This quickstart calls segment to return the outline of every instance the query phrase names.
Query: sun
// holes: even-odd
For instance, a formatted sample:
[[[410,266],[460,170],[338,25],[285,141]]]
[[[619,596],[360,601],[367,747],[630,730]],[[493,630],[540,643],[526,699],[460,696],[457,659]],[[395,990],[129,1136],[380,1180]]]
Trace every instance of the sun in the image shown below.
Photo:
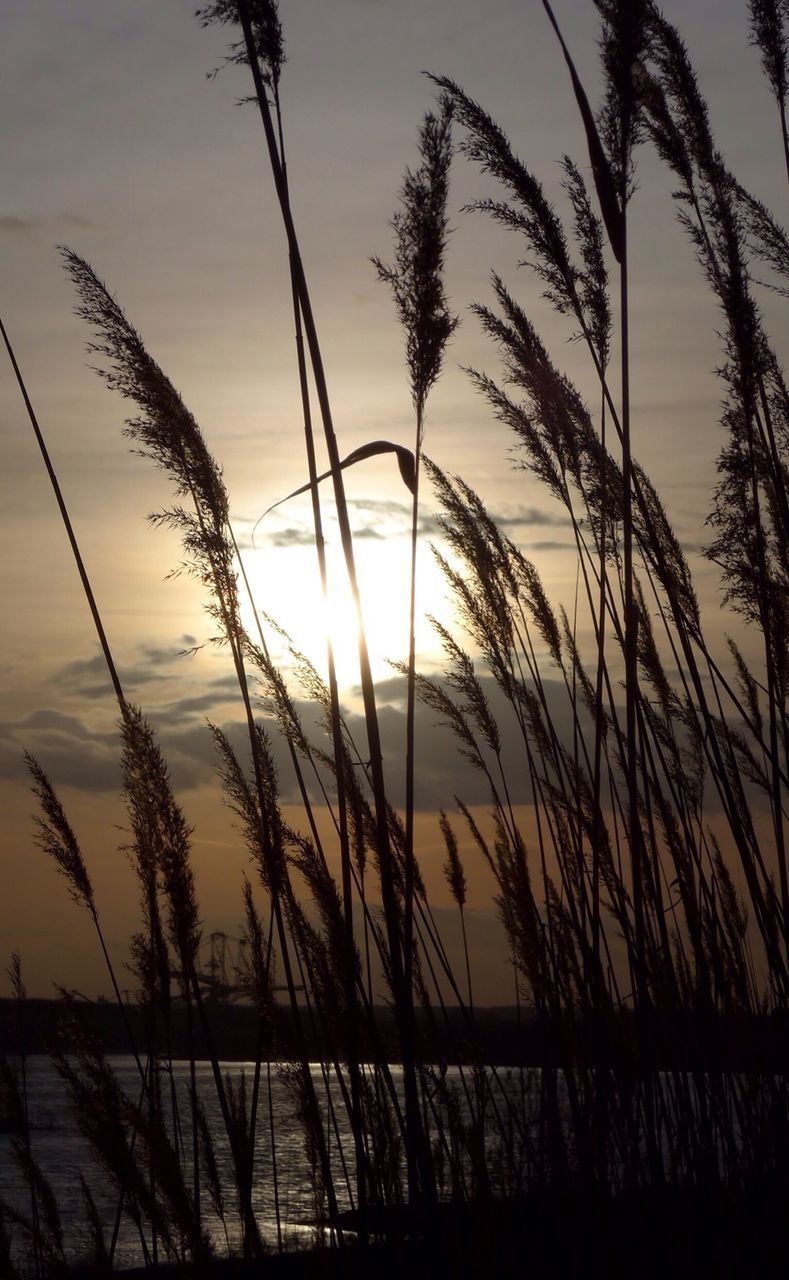
[[[327,636],[331,639],[339,688],[348,695],[359,685],[358,626],[336,525],[327,534],[328,599],[322,597],[316,552],[300,525],[270,533],[263,544],[243,552],[243,562],[257,610],[267,615],[292,638],[294,646],[310,659],[324,678],[327,674]],[[373,679],[378,683],[393,678],[392,662],[408,660],[410,538],[402,521],[383,522],[376,528],[366,527],[355,537],[354,550]],[[418,660],[432,668],[440,659],[438,641],[427,615],[446,613],[447,587],[428,544],[424,543],[418,549],[417,570],[416,649]],[[286,667],[290,661],[286,643],[268,628],[265,635],[274,659]],[[256,634],[257,625],[250,602],[242,597],[242,617],[251,634]]]

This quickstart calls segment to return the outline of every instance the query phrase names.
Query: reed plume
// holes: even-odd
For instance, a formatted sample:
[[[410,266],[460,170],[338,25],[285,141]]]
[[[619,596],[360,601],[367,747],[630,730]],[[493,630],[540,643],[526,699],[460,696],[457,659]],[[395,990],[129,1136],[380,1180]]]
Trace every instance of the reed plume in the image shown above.
[[[789,54],[789,18],[784,0],[748,0],[752,42],[760,51],[763,70],[778,106],[786,169],[789,179],[789,136],[787,132],[786,106],[789,77],[787,62]]]

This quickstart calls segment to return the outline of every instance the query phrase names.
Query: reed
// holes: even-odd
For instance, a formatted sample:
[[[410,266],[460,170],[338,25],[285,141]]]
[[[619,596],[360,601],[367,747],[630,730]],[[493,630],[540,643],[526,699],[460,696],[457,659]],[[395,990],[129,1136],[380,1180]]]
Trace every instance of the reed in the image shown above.
[[[789,247],[778,219],[734,179],[717,147],[708,109],[680,35],[650,1],[600,0],[602,97],[595,111],[550,3],[543,0],[585,129],[591,183],[573,158],[562,158],[565,205],[560,214],[496,121],[449,76],[433,76],[440,98],[418,131],[419,167],[406,171],[393,228],[394,265],[372,259],[396,306],[415,417],[414,447],[376,440],[341,458],[291,198],[281,92],[286,49],[277,5],[269,0],[222,0],[200,10],[200,23],[234,29],[229,57],[251,72],[289,257],[308,483],[322,590],[328,590],[320,482],[330,478],[359,629],[364,742],[356,742],[343,709],[330,645],[326,681],[289,638],[290,673],[277,669],[265,638],[276,626],[253,598],[235,538],[223,475],[196,421],[94,269],[70,250],[62,251],[107,384],[137,407],[125,430],[133,446],[170,477],[176,503],[151,519],[177,531],[237,680],[247,756],[210,724],[224,796],[245,841],[256,878],[241,889],[248,946],[244,990],[257,1015],[257,1053],[248,1082],[224,1078],[197,972],[202,931],[189,827],[150,722],[125,699],[65,504],[10,346],[9,351],[68,531],[119,704],[124,788],[142,923],[130,946],[146,1040],[135,1052],[141,1094],[128,1098],[70,996],[63,998],[68,1036],[56,1059],[84,1131],[118,1192],[115,1223],[105,1224],[86,1184],[84,1198],[96,1275],[112,1268],[122,1216],[134,1225],[146,1264],[187,1259],[207,1269],[219,1246],[232,1255],[237,1207],[239,1252],[251,1263],[287,1248],[281,1151],[271,1083],[277,1062],[302,1128],[317,1244],[366,1251],[380,1237],[397,1258],[416,1239],[423,1261],[451,1255],[464,1275],[493,1247],[516,1275],[524,1221],[544,1243],[561,1213],[602,1258],[591,1215],[642,1214],[642,1247],[658,1248],[690,1205],[703,1204],[711,1222],[729,1204],[755,1229],[786,1183],[789,1128],[785,1074],[767,1057],[746,1062],[734,1040],[786,1017],[789,988],[789,883],[786,852],[789,650],[789,394],[760,309],[753,261],[785,292]],[[635,156],[649,146],[672,173],[679,219],[720,312],[724,443],[709,518],[708,560],[719,567],[722,594],[761,648],[738,637],[721,660],[695,590],[693,571],[656,488],[636,458],[640,426],[631,411],[631,223],[637,216]],[[469,309],[501,361],[500,376],[469,368],[470,383],[512,433],[515,465],[533,476],[564,514],[577,559],[573,607],[554,601],[537,568],[499,526],[472,485],[425,457],[426,408],[456,326],[445,283],[452,128],[458,152],[495,185],[470,211],[513,232],[549,304],[572,324],[588,359],[597,403],[591,409],[540,337],[530,301],[493,274],[490,297]],[[343,471],[393,450],[411,495],[409,635],[404,677],[403,814],[390,801],[394,761],[384,761]],[[445,726],[490,798],[484,820],[461,794],[436,817],[463,950],[454,972],[420,866],[415,817],[420,758],[417,703]],[[460,857],[458,822],[492,878],[525,1019],[516,1076],[486,1057],[467,919],[470,856]],[[30,1215],[0,1205],[0,1265],[16,1266],[8,1223],[28,1237],[36,1280],[67,1266],[56,1201],[36,1161],[27,1117],[23,1051],[20,1078],[3,1062],[3,1091],[23,1121],[13,1149],[30,1193]],[[440,676],[419,672],[415,640],[417,557],[425,478],[433,492],[443,544],[433,548],[454,598],[457,626],[434,623],[445,661]],[[30,757],[41,845],[92,922],[124,1017],[88,869],[76,834],[42,765]],[[749,18],[786,139],[786,31],[784,6],[750,3]],[[180,998],[190,1025],[190,1115],[159,1079],[172,1068],[173,1003]],[[269,731],[282,735],[301,796],[306,834],[286,819]],[[196,1080],[197,1030],[207,1049],[225,1136],[212,1132]],[[277,1242],[263,1240],[254,1204],[261,1178],[270,1176]],[[309,379],[314,384],[329,470],[319,474]],[[378,988],[391,1000],[395,1052],[382,1035]],[[527,1034],[539,1039],[540,1075],[526,1071]],[[301,722],[299,691],[315,706],[317,731]],[[257,635],[242,624],[241,590],[251,597]],[[232,1185],[220,1173],[219,1141],[231,1151]],[[287,1014],[274,995],[284,977]]]

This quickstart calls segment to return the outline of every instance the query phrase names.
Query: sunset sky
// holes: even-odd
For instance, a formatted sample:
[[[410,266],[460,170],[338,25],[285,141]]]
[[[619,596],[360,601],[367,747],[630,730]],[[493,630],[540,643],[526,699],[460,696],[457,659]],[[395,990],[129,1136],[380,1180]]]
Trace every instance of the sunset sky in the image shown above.
[[[256,110],[237,101],[251,91],[247,72],[234,66],[207,80],[226,52],[225,32],[199,29],[189,0],[5,0],[0,63],[2,106],[0,225],[1,310],[61,481],[125,686],[158,726],[194,835],[205,928],[237,932],[245,852],[218,797],[204,717],[229,725],[240,719],[227,654],[213,647],[183,656],[213,636],[198,587],[186,578],[164,580],[182,559],[175,537],[147,526],[145,516],[171,499],[168,482],[129,450],[120,433],[128,410],[87,367],[85,330],[54,245],[68,243],[104,278],[197,419],[226,474],[235,530],[261,604],[319,662],[323,651],[308,504],[301,498],[267,516],[250,542],[259,515],[306,479],[284,238]],[[585,144],[564,63],[539,0],[281,0],[287,55],[282,88],[292,201],[322,344],[342,454],[378,437],[412,445],[413,417],[392,301],[368,259],[391,256],[390,227],[404,167],[415,162],[415,132],[434,95],[422,70],[450,75],[491,112],[561,207],[561,154],[588,168]],[[105,987],[85,920],[36,846],[21,751],[31,749],[53,777],[84,844],[113,950],[120,957],[135,921],[136,891],[124,859],[115,706],[65,537],[10,367],[0,352],[0,571],[4,590],[0,636],[0,972],[18,949],[32,994],[50,994],[53,980],[96,993]],[[680,538],[693,553],[701,547],[719,446],[716,311],[672,211],[670,182],[645,147],[632,214],[634,449],[664,498]],[[426,450],[441,466],[467,478],[541,570],[552,598],[572,608],[576,565],[564,517],[531,476],[512,467],[512,439],[470,388],[461,366],[499,370],[467,304],[488,299],[490,269],[498,270],[535,321],[554,356],[595,404],[591,373],[566,324],[547,308],[518,241],[460,209],[477,195],[496,193],[491,183],[458,158],[452,176],[448,292],[461,321],[428,411]],[[744,185],[781,215],[787,201],[777,116],[748,37],[746,0],[666,0],[665,9],[686,37],[725,157]],[[401,690],[385,662],[406,657],[408,495],[390,458],[358,467],[348,478],[388,748],[396,758],[402,732]],[[426,722],[421,736],[418,847],[439,908],[450,904],[442,882],[436,812],[459,787],[456,758]],[[593,98],[597,83],[596,12],[590,0],[556,0],[557,15]],[[489,883],[470,868],[473,936],[489,955],[479,999],[502,999]],[[453,611],[430,555],[431,500],[425,493],[421,607],[449,622]],[[339,602],[333,626],[350,711],[356,709],[352,638]],[[697,585],[714,632],[724,632],[715,573],[702,562]],[[422,670],[435,670],[439,659],[428,624],[420,622],[417,640]],[[485,805],[479,783],[463,781],[470,804]],[[768,320],[780,314],[766,297]]]

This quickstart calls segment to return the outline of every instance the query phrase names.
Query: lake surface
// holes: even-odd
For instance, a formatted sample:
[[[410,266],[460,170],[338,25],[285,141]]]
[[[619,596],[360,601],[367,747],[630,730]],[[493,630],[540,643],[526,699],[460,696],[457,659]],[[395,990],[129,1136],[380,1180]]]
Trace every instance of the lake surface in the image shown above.
[[[117,1207],[117,1190],[77,1127],[60,1077],[49,1058],[34,1056],[27,1060],[27,1079],[34,1158],[51,1183],[59,1205],[69,1259],[76,1260],[90,1248],[80,1176],[84,1176],[101,1211],[109,1238]],[[276,1063],[271,1066],[271,1113],[273,1117],[283,1245],[288,1248],[309,1247],[315,1240],[316,1205],[302,1125],[296,1114],[293,1096]],[[316,1063],[310,1067],[323,1117],[329,1116],[329,1098],[334,1105],[336,1124],[327,1124],[329,1148],[340,1211],[350,1208],[343,1157],[353,1173],[353,1144],[338,1081]],[[275,1206],[269,1103],[264,1066],[257,1123],[253,1207],[263,1238],[270,1247],[277,1248],[277,1218]],[[226,1215],[230,1247],[240,1245],[239,1223],[232,1192],[232,1160],[209,1062],[197,1063],[197,1088],[207,1116],[229,1209]],[[11,1154],[11,1136],[0,1132],[0,1198],[18,1210],[29,1215],[31,1198]],[[185,1164],[189,1166],[189,1064],[185,1060],[172,1063],[172,1077],[184,1131]],[[140,1265],[143,1259],[137,1230],[124,1218],[116,1252],[115,1267]],[[113,1057],[109,1060],[127,1097],[138,1098],[140,1090],[139,1076],[133,1057]],[[503,1071],[493,1086],[495,1092],[539,1088],[539,1070],[515,1074]],[[226,1251],[225,1229],[203,1191],[203,1221],[219,1253]],[[244,1076],[251,1095],[254,1063],[221,1063],[223,1073],[237,1086]],[[461,1069],[449,1067],[446,1078],[462,1098]],[[402,1068],[393,1065],[390,1069],[397,1090],[401,1086]],[[162,1090],[169,1089],[169,1072],[162,1075]]]

